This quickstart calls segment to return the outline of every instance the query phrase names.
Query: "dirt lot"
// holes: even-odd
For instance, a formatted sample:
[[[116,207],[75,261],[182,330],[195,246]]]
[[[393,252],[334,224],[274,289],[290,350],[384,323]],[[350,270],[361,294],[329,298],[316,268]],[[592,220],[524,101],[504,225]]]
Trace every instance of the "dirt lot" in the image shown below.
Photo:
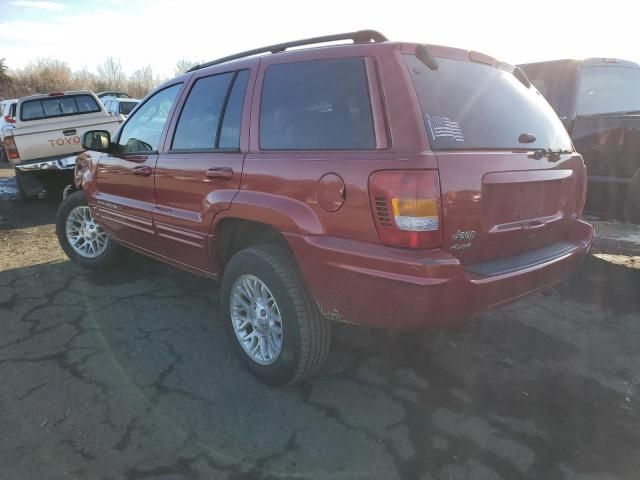
[[[640,258],[603,252],[591,257],[569,281],[557,288],[481,318],[463,329],[403,334],[341,326],[335,329],[335,347],[323,372],[309,382],[286,389],[271,389],[256,382],[240,367],[223,333],[224,316],[217,305],[218,285],[133,254],[123,267],[103,274],[84,271],[65,260],[52,232],[56,201],[21,204],[11,199],[11,179],[0,181],[0,479],[117,479],[266,478],[417,479],[538,479],[637,480],[640,463]]]

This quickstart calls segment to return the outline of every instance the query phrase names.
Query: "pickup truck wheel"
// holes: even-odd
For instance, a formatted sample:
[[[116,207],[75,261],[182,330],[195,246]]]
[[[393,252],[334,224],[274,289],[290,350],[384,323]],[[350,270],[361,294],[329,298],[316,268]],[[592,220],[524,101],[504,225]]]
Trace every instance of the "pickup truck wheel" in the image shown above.
[[[221,303],[229,314],[227,321],[227,330],[237,351],[246,367],[261,381],[270,385],[281,386],[295,383],[317,372],[325,361],[330,348],[331,332],[330,322],[321,315],[305,287],[299,270],[293,258],[285,249],[275,245],[264,245],[249,248],[238,253],[229,261],[223,279],[221,293],[222,299]]]
[[[640,224],[640,170],[638,170],[634,176],[629,186],[625,200],[624,211],[624,217],[627,222],[636,224]]]
[[[122,258],[125,249],[109,238],[92,217],[87,201],[85,191],[79,190],[69,195],[63,200],[58,209],[56,219],[56,231],[59,242],[66,254],[73,262],[90,269],[105,269],[115,266]]]

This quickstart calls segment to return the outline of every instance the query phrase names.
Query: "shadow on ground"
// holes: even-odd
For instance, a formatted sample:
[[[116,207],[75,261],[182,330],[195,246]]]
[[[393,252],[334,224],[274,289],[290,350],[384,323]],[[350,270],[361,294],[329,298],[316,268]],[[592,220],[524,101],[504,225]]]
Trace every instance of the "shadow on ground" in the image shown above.
[[[640,322],[637,290],[640,272],[591,258],[568,284],[486,316],[462,329],[413,333],[399,333],[343,326],[334,329],[334,348],[322,373],[305,384],[283,389],[268,388],[251,379],[235,358],[223,330],[224,317],[218,306],[216,284],[133,254],[123,268],[103,273],[82,271],[67,261],[0,272],[0,453],[6,478],[226,478],[499,479],[635,479],[640,468],[640,428],[637,389],[640,382]]]

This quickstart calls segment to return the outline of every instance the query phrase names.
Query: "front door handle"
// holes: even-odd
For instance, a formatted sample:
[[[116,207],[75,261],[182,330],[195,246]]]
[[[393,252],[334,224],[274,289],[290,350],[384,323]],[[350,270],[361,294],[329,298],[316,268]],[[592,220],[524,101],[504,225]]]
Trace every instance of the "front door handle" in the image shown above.
[[[133,168],[133,174],[137,176],[141,176],[146,177],[150,176],[152,173],[152,168],[148,166],[140,166]]]
[[[231,179],[233,176],[233,169],[226,167],[220,168],[214,168],[207,170],[206,175],[207,178],[218,179]]]

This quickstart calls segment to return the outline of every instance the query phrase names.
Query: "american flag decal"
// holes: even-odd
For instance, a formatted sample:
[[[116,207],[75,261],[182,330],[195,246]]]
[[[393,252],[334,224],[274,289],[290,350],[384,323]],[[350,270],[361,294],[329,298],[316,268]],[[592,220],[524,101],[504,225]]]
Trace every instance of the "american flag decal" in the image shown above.
[[[433,140],[448,138],[453,140],[456,142],[464,142],[464,137],[458,122],[451,120],[447,117],[431,115],[426,115],[427,121]]]

